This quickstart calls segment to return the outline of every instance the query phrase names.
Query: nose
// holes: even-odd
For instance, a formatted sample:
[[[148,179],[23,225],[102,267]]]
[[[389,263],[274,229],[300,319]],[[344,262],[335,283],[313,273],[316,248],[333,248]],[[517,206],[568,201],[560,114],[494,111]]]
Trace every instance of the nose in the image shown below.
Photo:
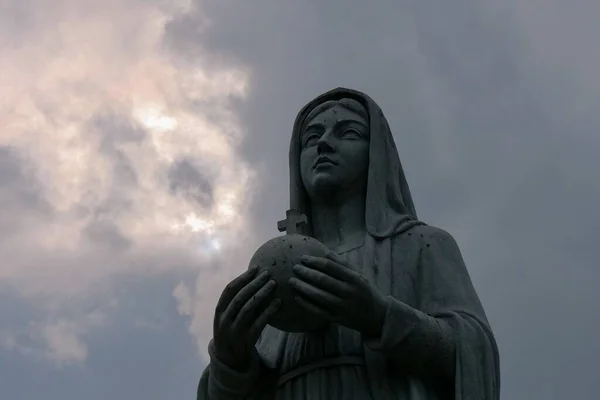
[[[319,155],[325,152],[326,153],[330,153],[334,151],[334,149],[332,141],[333,138],[330,130],[328,130],[320,137],[317,143],[317,152]]]

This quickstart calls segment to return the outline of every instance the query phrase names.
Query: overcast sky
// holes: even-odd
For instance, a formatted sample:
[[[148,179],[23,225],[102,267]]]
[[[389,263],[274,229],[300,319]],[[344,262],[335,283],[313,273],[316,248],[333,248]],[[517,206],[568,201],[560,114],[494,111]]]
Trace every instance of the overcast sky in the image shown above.
[[[364,91],[377,101],[390,121],[420,219],[451,232],[458,242],[498,340],[501,357],[503,400],[598,399],[600,344],[600,276],[598,242],[600,227],[600,163],[594,159],[600,152],[600,3],[596,0],[436,0],[432,1],[350,0],[2,0],[0,12],[0,398],[8,400],[192,399],[205,362],[214,306],[223,286],[246,268],[250,255],[262,242],[278,234],[275,223],[284,216],[288,203],[287,153],[293,120],[299,108],[318,94],[340,85]]]

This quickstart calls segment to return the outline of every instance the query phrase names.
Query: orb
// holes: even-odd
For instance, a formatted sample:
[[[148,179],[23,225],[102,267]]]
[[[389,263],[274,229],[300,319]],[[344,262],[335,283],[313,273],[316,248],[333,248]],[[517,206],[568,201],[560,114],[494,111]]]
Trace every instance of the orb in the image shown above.
[[[288,332],[306,332],[318,330],[325,326],[326,322],[305,310],[294,300],[295,292],[288,282],[290,278],[295,275],[292,269],[294,265],[299,264],[302,256],[306,255],[318,257],[325,257],[329,250],[324,244],[313,238],[298,234],[287,234],[268,241],[257,250],[250,261],[250,267],[257,266],[259,270],[257,275],[265,271],[269,271],[272,278],[277,284],[274,294],[274,298],[280,298],[281,306],[268,322],[272,326],[280,330]]]

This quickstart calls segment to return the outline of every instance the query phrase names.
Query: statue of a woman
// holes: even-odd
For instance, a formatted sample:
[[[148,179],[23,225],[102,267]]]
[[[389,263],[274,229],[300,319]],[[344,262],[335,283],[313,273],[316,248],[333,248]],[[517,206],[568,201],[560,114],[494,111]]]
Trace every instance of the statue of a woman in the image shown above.
[[[286,333],[267,325],[268,318],[276,311],[279,303],[272,295],[275,282],[253,270],[244,273],[225,288],[215,314],[214,337],[209,346],[210,362],[200,381],[197,399],[280,399],[285,400],[416,399],[499,400],[499,361],[496,343],[456,242],[450,234],[418,220],[392,135],[381,109],[366,94],[339,87],[316,98],[301,110],[295,122],[290,149],[290,207],[308,216],[306,234],[319,240],[333,251],[325,258],[307,257],[293,268],[295,275],[289,282],[299,304],[311,313],[330,322],[323,330],[305,333]]]

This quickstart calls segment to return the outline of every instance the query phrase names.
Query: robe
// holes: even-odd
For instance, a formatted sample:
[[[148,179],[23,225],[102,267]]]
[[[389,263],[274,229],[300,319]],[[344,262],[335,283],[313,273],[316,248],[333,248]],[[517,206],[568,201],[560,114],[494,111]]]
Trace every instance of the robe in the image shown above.
[[[412,198],[389,126],[381,110],[373,100],[363,93],[349,89],[339,88],[323,94],[307,104],[296,117],[290,147],[290,208],[310,216],[310,200],[303,186],[299,164],[301,150],[300,137],[306,117],[318,103],[350,97],[364,105],[369,115],[370,139],[368,177],[365,210],[366,236],[359,244],[348,243],[334,250],[360,272],[386,296],[386,310],[380,338],[364,338],[357,332],[335,325],[320,333],[286,333],[269,326],[265,328],[257,345],[257,354],[246,371],[234,371],[216,359],[212,341],[209,345],[210,363],[200,378],[197,400],[239,400],[243,399],[314,400],[369,399],[378,400],[499,400],[500,380],[498,349],[484,311],[473,286],[459,249],[453,237],[444,230],[430,226],[418,220]],[[304,234],[311,236],[312,228],[309,219]]]
[[[387,268],[369,268],[369,264],[362,264],[362,272],[388,294],[385,320],[381,336],[375,340],[362,340],[359,333],[339,326],[330,326],[325,333],[313,334],[281,332],[269,326],[265,329],[257,346],[260,359],[251,369],[242,373],[230,370],[213,357],[199,384],[198,399],[235,399],[320,400],[364,399],[417,400],[452,399],[499,400],[498,358],[496,345],[484,312],[471,282],[458,247],[451,235],[440,229],[425,225],[418,225],[388,240],[378,242],[367,236],[365,245],[340,254],[354,266],[359,259],[386,259],[368,254],[371,247],[377,253],[390,251],[388,261],[394,264],[392,275],[379,274],[378,270]],[[363,359],[362,366],[348,357],[348,364],[318,367],[278,385],[279,378],[292,370],[317,360],[334,359],[341,356],[355,356]],[[440,369],[452,365],[453,381],[448,385],[435,382],[444,374]],[[217,373],[224,381],[211,381],[211,373]],[[442,321],[449,330],[440,329],[437,321]],[[238,389],[230,393],[224,386]],[[209,386],[216,397],[210,396]],[[439,357],[451,358],[441,361]]]

